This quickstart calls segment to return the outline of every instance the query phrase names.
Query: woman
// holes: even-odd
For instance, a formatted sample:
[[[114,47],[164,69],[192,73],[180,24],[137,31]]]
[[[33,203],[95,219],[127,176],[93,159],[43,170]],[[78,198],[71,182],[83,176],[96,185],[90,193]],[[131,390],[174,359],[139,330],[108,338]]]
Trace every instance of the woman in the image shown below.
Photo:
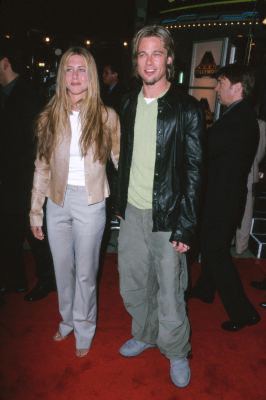
[[[96,279],[98,268],[100,247],[105,224],[105,198],[109,196],[109,189],[105,169],[109,155],[117,167],[119,151],[120,129],[118,117],[114,111],[103,106],[100,98],[97,71],[94,59],[86,49],[79,47],[72,47],[63,55],[59,66],[55,94],[38,118],[36,126],[38,141],[38,149],[34,175],[30,216],[31,229],[35,237],[41,240],[44,238],[42,227],[43,212],[42,207],[47,196],[47,221],[48,237],[54,261],[59,303],[59,310],[62,317],[58,330],[54,336],[55,341],[63,341],[73,330],[76,341],[76,355],[81,358],[88,353],[96,328]]]

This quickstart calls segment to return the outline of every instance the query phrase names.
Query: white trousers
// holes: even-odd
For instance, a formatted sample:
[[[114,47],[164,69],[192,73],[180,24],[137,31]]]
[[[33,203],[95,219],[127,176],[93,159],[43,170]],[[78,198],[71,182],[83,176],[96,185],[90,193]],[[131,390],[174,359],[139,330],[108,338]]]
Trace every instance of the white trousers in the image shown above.
[[[89,348],[95,333],[96,325],[97,304],[96,293],[97,284],[96,282],[99,263],[99,254],[106,216],[105,211],[105,201],[91,205],[87,205],[87,196],[85,187],[68,185],[66,193],[63,207],[53,203],[49,198],[47,204],[47,226],[49,242],[53,258],[58,292],[59,309],[62,319],[59,328],[61,335],[66,336],[73,330],[75,335],[77,349],[85,349]]]

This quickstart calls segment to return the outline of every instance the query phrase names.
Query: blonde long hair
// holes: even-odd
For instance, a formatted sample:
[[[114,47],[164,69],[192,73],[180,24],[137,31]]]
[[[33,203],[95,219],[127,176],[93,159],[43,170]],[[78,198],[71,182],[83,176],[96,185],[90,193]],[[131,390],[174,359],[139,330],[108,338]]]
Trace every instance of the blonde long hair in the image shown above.
[[[71,112],[71,102],[67,90],[65,80],[65,67],[70,57],[74,55],[79,55],[83,57],[87,66],[88,76],[88,89],[85,97],[80,103],[80,111],[81,129],[82,131],[79,143],[82,156],[85,156],[90,146],[94,145],[94,160],[98,160],[103,163],[105,163],[110,154],[111,142],[111,137],[105,124],[108,116],[107,112],[103,112],[104,108],[100,96],[100,90],[96,64],[93,57],[87,49],[80,47],[71,47],[62,56],[58,69],[55,94],[39,115],[36,122],[36,133],[38,140],[38,156],[49,162],[52,154],[59,140],[61,135],[65,133],[69,126],[69,115]],[[103,115],[106,115],[106,121],[103,120]]]

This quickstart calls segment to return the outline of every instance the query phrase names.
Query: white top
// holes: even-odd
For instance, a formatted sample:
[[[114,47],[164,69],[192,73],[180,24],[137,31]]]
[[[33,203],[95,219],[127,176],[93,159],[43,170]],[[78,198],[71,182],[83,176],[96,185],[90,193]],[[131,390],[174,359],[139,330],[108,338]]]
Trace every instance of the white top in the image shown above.
[[[79,116],[79,111],[73,111],[70,115],[70,121],[71,129],[72,137],[71,135],[70,156],[69,165],[68,184],[71,185],[81,186],[85,186],[84,160],[81,154],[79,145],[79,141],[81,134],[81,126]]]
[[[155,99],[156,101],[156,98],[148,98],[144,97],[145,102],[148,104],[152,103]]]

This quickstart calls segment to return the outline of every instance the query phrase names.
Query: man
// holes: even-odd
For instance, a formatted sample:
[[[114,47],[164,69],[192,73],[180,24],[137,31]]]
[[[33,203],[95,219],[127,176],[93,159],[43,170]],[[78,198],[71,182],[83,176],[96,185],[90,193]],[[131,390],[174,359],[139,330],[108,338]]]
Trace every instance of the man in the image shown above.
[[[189,250],[196,223],[196,214],[200,181],[201,155],[201,140],[203,120],[200,104],[191,97],[178,92],[177,88],[169,82],[174,73],[174,52],[173,41],[169,33],[163,26],[146,26],[136,34],[133,43],[133,61],[136,73],[142,80],[142,89],[127,96],[121,109],[121,149],[119,167],[117,206],[119,214],[122,218],[119,239],[119,259],[120,289],[126,309],[132,315],[132,330],[133,338],[127,341],[119,350],[122,355],[128,357],[135,356],[152,347],[157,347],[170,361],[170,375],[173,383],[178,387],[188,386],[190,379],[190,370],[187,356],[190,351],[189,335],[190,331],[184,298],[184,293],[187,283],[187,270],[185,253]]]
[[[0,261],[0,286],[2,292],[13,290],[17,292],[23,292],[27,290],[27,282],[23,257],[23,245],[26,235],[29,234],[28,211],[29,211],[35,153],[33,126],[34,119],[40,108],[40,100],[33,90],[20,76],[21,64],[21,59],[18,49],[9,41],[1,41],[0,46],[0,129],[1,133],[0,138],[0,239],[1,246]],[[49,253],[48,244],[41,244],[42,248],[32,236],[28,236],[33,252],[36,257],[37,271],[39,281],[33,293],[27,294],[26,300],[37,300],[45,296],[51,289],[50,284],[53,280],[53,267]],[[46,279],[47,288],[41,280],[42,276]],[[42,264],[47,261],[46,265]]]
[[[119,111],[121,104],[122,98],[125,93],[125,87],[121,84],[120,79],[120,69],[117,63],[111,62],[104,65],[103,69],[102,78],[104,85],[102,93],[102,99],[104,104],[115,109],[115,111],[119,113]],[[117,235],[115,234],[111,235],[111,231],[114,230],[118,231],[120,226],[119,220],[113,213],[113,205],[116,188],[117,171],[116,171],[112,162],[108,159],[107,166],[107,175],[110,187],[110,197],[108,198],[106,203],[107,207],[107,211],[106,226],[105,231],[103,236],[102,247],[102,251],[105,252],[108,246],[113,247],[115,250],[117,247]]]
[[[259,290],[266,290],[266,278],[265,278],[260,281],[253,281],[251,282],[251,286]],[[260,305],[262,308],[266,308],[266,301],[264,301],[260,303]]]
[[[259,182],[259,165],[263,158],[265,154],[266,148],[266,122],[258,118],[259,129],[260,135],[259,142],[256,154],[250,171],[248,176],[247,183],[247,195],[246,199],[245,210],[239,227],[236,232],[235,239],[235,244],[236,254],[240,255],[245,252],[248,248],[251,227],[252,223],[254,203],[254,185]]]
[[[104,66],[102,76],[103,82],[105,86],[105,89],[102,94],[103,101],[106,105],[115,109],[115,111],[119,112],[119,110],[122,98],[125,92],[125,89],[121,83],[119,77],[119,67],[114,63],[109,63]]]
[[[192,291],[192,297],[196,297],[206,302],[211,303],[217,290],[230,320],[222,322],[222,328],[227,331],[236,331],[259,322],[260,318],[257,312],[246,296],[238,274],[230,253],[230,246],[237,227],[241,221],[244,210],[247,192],[247,178],[257,149],[259,138],[259,129],[255,113],[246,99],[251,93],[254,83],[254,79],[248,68],[234,64],[222,68],[218,71],[216,91],[220,102],[226,109],[222,116],[210,129],[208,137],[208,173],[206,194],[202,225],[201,246],[202,273],[195,287]]]
[[[53,262],[51,253],[48,241],[47,232],[46,221],[44,221],[44,225],[43,229],[45,233],[43,241],[38,240],[33,236],[31,232],[27,231],[27,239],[30,245],[31,251],[32,251],[35,263],[35,268],[37,281],[31,290],[24,296],[24,300],[30,302],[37,301],[47,297],[49,293],[56,290],[56,286],[55,279]],[[46,209],[44,208],[45,216],[46,214]]]
[[[266,290],[266,278],[265,278],[260,281],[253,281],[251,282],[251,286],[259,290]]]

